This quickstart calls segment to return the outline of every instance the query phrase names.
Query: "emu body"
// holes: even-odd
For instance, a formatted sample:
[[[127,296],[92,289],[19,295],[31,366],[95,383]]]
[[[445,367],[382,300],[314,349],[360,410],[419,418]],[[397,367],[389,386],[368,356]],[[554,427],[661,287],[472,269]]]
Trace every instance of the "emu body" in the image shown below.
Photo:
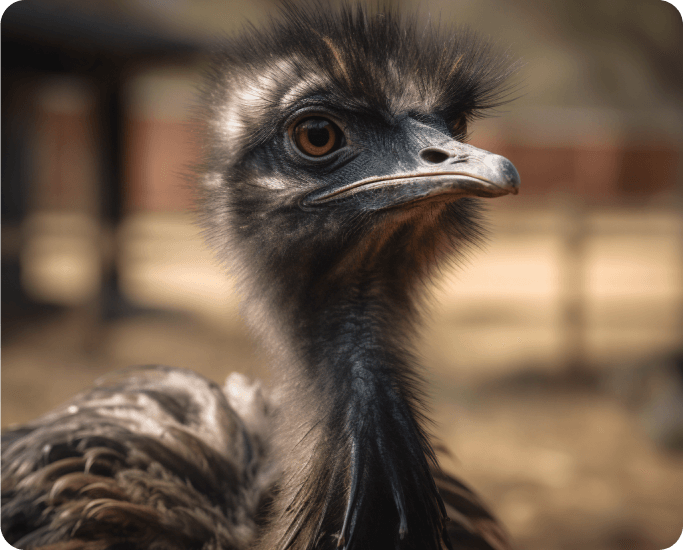
[[[389,12],[370,14],[361,7],[330,11],[289,7],[265,30],[252,30],[225,43],[215,56],[198,113],[205,126],[203,163],[197,170],[208,240],[235,272],[243,299],[243,313],[273,357],[277,385],[276,398],[234,374],[222,389],[191,372],[165,367],[149,368],[111,377],[57,411],[8,434],[3,450],[3,534],[22,548],[79,549],[197,548],[206,549],[504,549],[509,547],[501,529],[469,489],[440,470],[425,427],[422,385],[410,344],[424,287],[435,268],[474,241],[481,233],[476,197],[494,197],[517,192],[520,178],[509,160],[464,143],[468,123],[502,101],[512,65],[469,32],[442,32]]]

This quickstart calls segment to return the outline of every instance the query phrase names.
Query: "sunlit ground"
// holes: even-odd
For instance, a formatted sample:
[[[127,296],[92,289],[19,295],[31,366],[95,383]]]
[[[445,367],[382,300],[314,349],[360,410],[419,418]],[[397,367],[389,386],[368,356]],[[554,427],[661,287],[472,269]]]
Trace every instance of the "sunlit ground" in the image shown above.
[[[428,375],[437,424],[434,431],[454,453],[443,462],[479,490],[510,530],[521,550],[646,550],[670,547],[683,528],[683,455],[655,443],[639,408],[628,408],[614,382],[626,368],[675,350],[681,344],[681,219],[666,209],[596,211],[580,220],[586,231],[577,254],[567,241],[567,219],[550,207],[517,212],[502,205],[489,215],[494,223],[488,244],[440,280],[419,347]],[[259,355],[240,319],[230,280],[222,274],[187,215],[147,214],[129,218],[120,232],[123,286],[133,303],[162,311],[107,323],[98,322],[95,307],[85,305],[97,290],[99,271],[98,255],[106,239],[98,237],[97,226],[83,218],[53,214],[34,218],[25,229],[25,283],[36,296],[75,306],[16,326],[3,326],[2,373],[2,426],[27,420],[55,406],[105,372],[135,364],[162,363],[192,368],[220,382],[232,369],[267,378],[266,359]],[[590,365],[588,381],[563,383],[572,356]],[[566,311],[579,303],[581,325],[567,321]]]

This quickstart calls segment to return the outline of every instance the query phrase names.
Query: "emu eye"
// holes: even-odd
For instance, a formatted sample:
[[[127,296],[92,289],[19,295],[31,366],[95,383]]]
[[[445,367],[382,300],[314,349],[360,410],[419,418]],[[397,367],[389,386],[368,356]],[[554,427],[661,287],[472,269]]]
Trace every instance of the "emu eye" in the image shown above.
[[[345,140],[344,135],[340,128],[334,123],[328,119],[318,116],[314,116],[302,120],[295,125],[292,131],[291,136],[295,145],[299,151],[308,156],[315,157],[322,157],[335,151],[344,145]]]

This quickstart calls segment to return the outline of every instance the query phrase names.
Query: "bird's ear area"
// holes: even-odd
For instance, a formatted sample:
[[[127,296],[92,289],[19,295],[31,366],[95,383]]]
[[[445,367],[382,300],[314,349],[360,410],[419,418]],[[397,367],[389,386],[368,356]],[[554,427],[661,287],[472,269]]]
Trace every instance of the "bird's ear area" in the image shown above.
[[[450,119],[446,118],[447,114],[437,113],[428,113],[409,111],[408,116],[422,124],[433,128],[443,133],[460,142],[467,141],[470,122],[470,118],[467,113],[457,113],[454,118]]]
[[[449,132],[452,138],[460,142],[466,142],[469,138],[469,132],[470,120],[466,113],[462,113],[454,119],[447,121]]]

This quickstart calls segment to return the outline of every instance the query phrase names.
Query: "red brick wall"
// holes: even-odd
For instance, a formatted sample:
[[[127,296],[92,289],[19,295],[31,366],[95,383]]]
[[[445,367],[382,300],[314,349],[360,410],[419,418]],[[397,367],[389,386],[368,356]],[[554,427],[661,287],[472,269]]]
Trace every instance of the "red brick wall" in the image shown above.
[[[136,210],[174,211],[185,210],[192,204],[192,191],[187,179],[190,167],[198,159],[198,149],[187,123],[175,121],[141,119],[133,118],[127,121],[127,141],[125,149],[125,166],[126,204],[129,209]]]
[[[627,199],[636,196],[650,196],[674,192],[682,154],[674,144],[664,142],[649,146],[640,146],[628,144],[618,144],[603,146],[587,146],[579,144],[568,146],[519,145],[512,143],[499,142],[493,151],[510,159],[516,166],[522,177],[522,196],[539,196],[559,192],[578,195],[588,200],[600,201],[622,198]]]

